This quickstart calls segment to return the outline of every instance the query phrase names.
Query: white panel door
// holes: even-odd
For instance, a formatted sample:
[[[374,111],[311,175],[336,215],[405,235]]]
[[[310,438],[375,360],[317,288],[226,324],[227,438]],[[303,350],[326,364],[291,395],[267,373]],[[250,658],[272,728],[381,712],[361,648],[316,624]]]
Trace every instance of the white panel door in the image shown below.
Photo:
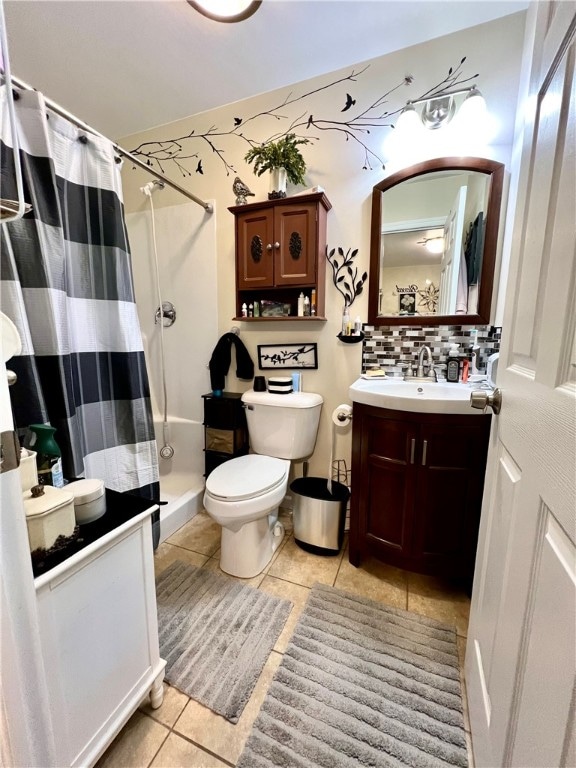
[[[525,106],[525,125],[511,263],[503,332],[503,342],[497,383],[504,393],[501,414],[494,419],[477,559],[466,660],[466,672],[474,753],[477,767],[512,766],[546,768],[575,765],[576,591],[576,373],[575,334],[576,303],[575,232],[576,210],[576,124],[575,59],[576,2],[537,3],[529,9],[530,98]]]
[[[464,218],[466,200],[467,186],[461,186],[448,214],[444,227],[444,250],[440,264],[441,273],[439,291],[439,304],[437,314],[451,314],[455,312],[460,264],[462,259]]]

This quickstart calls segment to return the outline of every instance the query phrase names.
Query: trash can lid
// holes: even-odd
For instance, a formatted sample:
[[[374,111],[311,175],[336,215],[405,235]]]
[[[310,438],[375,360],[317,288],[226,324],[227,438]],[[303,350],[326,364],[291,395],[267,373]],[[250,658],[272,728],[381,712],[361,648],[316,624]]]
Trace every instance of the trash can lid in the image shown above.
[[[231,500],[241,500],[265,494],[286,481],[291,463],[287,460],[255,454],[251,454],[235,458],[226,462],[213,470],[208,477],[206,483],[206,489],[211,496]]]

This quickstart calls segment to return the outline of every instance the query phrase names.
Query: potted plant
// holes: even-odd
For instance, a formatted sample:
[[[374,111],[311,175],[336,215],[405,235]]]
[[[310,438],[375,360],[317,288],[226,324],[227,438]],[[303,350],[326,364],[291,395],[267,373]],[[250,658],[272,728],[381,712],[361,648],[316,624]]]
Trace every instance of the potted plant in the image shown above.
[[[269,199],[282,198],[286,196],[286,179],[293,184],[303,184],[306,170],[306,163],[298,147],[310,143],[309,139],[296,137],[294,133],[288,133],[277,141],[270,141],[258,146],[252,147],[245,156],[245,160],[250,164],[254,163],[254,173],[259,177],[266,171],[271,171],[271,190],[268,195]]]

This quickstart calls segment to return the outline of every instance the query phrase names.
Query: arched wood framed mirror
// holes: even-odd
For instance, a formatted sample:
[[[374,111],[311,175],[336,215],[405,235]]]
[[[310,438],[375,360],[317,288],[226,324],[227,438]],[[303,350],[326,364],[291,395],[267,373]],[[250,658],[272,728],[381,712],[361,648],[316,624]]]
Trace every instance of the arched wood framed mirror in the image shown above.
[[[503,164],[483,158],[440,158],[418,164],[394,174],[373,187],[368,320],[369,325],[468,325],[489,323],[493,288],[504,171]]]

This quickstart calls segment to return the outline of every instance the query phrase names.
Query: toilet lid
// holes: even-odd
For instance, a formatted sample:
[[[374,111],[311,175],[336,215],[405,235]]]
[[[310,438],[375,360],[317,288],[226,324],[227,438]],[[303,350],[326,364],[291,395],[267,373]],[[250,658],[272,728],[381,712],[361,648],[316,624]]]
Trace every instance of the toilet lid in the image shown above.
[[[213,470],[208,477],[206,483],[206,489],[211,496],[219,498],[234,500],[241,500],[261,495],[270,491],[277,487],[285,481],[290,465],[289,461],[272,457],[253,454],[235,458],[226,462]]]

